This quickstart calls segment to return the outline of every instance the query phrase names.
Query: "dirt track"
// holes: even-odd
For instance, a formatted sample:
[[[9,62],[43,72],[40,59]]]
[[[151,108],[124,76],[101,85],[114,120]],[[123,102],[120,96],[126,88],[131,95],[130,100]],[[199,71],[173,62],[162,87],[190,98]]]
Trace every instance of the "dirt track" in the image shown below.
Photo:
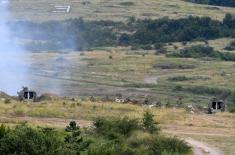
[[[51,127],[63,128],[67,126],[68,125],[70,121],[76,121],[78,123],[80,127],[86,127],[91,125],[92,124],[91,121],[82,120],[72,119],[53,118],[49,118],[33,117],[26,116],[24,117],[10,117],[0,116],[0,123],[6,123],[4,122],[11,123],[15,124],[25,122],[36,125],[41,125]]]
[[[192,145],[194,155],[224,155],[224,153],[220,150],[218,148],[212,147],[207,144],[203,143],[199,141],[194,140],[190,138],[184,140],[187,142],[191,147]]]

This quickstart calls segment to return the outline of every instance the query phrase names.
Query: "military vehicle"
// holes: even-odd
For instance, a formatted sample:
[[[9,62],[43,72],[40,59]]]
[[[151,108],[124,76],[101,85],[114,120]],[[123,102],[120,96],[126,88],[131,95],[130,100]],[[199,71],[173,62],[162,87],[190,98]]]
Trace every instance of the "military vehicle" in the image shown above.
[[[20,101],[30,101],[35,102],[37,99],[37,93],[34,91],[28,89],[28,87],[23,87],[21,91],[17,92],[18,96]]]
[[[212,99],[212,100],[208,105],[208,113],[210,114],[218,112],[224,112],[226,107],[226,106],[223,100],[219,100],[216,98]]]

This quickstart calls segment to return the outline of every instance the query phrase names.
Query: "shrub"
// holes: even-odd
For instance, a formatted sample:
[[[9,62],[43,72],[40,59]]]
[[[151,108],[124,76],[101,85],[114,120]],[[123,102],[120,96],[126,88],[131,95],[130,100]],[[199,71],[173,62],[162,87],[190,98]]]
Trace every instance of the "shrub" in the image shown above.
[[[125,117],[117,121],[117,125],[116,125],[118,129],[119,133],[123,134],[124,135],[128,135],[131,131],[136,130],[140,128],[139,125],[139,123],[137,119],[130,119],[127,117]]]
[[[151,45],[147,44],[148,45],[143,45],[140,47],[144,50],[152,50],[153,49]]]
[[[153,143],[151,147],[152,154],[159,155],[164,154],[162,153],[171,154],[177,154],[184,155],[188,154],[191,150],[191,149],[185,142],[174,137],[175,138],[170,138],[158,136],[152,140],[152,144]]]
[[[229,110],[230,113],[235,113],[235,107],[230,107]]]
[[[4,137],[7,133],[9,130],[3,123],[0,127],[0,139]]]
[[[71,152],[67,149],[66,148],[63,141],[59,138],[58,134],[52,130],[48,130],[36,129],[31,128],[26,125],[18,125],[15,129],[8,132],[0,139],[0,150],[1,154],[27,154],[42,155],[40,154],[49,155],[62,155],[71,154]]]
[[[71,150],[76,154],[80,154],[80,152],[85,150],[85,149],[89,147],[90,143],[90,141],[83,141],[83,137],[82,139],[81,134],[80,128],[76,123],[75,121],[71,121],[69,125],[68,125],[65,130],[68,134],[69,133],[65,138],[66,147],[67,147]]]
[[[161,54],[167,54],[168,53],[167,49],[163,47],[163,48],[158,49],[157,52]]]
[[[96,132],[104,135],[108,135],[110,133],[117,133],[123,135],[127,135],[134,130],[136,130],[140,128],[139,124],[137,119],[130,119],[127,117],[125,117],[121,119],[106,119],[101,117],[94,119],[93,125],[95,126]]]
[[[176,53],[166,55],[172,57],[192,58],[197,58],[208,57],[222,60],[229,61],[235,61],[235,54],[226,52],[226,53],[219,52],[214,50],[213,48],[209,46],[199,45],[193,45],[195,46],[188,47]]]
[[[182,91],[183,89],[183,87],[179,85],[178,85],[174,87],[174,90],[177,91]]]
[[[197,67],[198,66],[196,66],[192,64],[184,64],[170,63],[159,63],[161,64],[156,64],[152,67],[154,68],[167,69],[193,69]]]
[[[144,129],[150,133],[158,133],[160,131],[160,127],[157,126],[158,123],[154,120],[154,116],[150,111],[146,111],[144,114],[143,120],[141,121],[143,121],[143,125]]]
[[[228,97],[233,98],[233,94],[234,92],[232,90],[228,89],[218,88],[214,87],[202,86],[192,86],[184,87],[177,85],[179,86],[174,86],[176,87],[172,90],[178,91],[182,91],[189,92],[196,94],[204,94],[202,95],[206,94],[210,95],[219,96],[224,98]]]
[[[136,3],[130,2],[123,2],[119,3],[120,5],[127,6],[131,6],[135,4]]]
[[[235,41],[231,41],[233,42],[229,42],[231,43],[223,49],[228,50],[230,50],[228,51],[235,50]]]
[[[185,76],[176,76],[174,77],[170,77],[166,80],[173,81],[186,81],[191,79]]]
[[[155,42],[154,47],[156,50],[160,49],[164,47],[164,44],[162,43],[156,43]]]
[[[11,103],[11,99],[7,98],[9,99],[5,99],[4,102],[6,104],[10,104]]]
[[[197,76],[188,77],[184,75],[180,76],[168,77],[167,80],[173,82],[181,81],[196,80],[210,80],[210,78],[209,77]]]

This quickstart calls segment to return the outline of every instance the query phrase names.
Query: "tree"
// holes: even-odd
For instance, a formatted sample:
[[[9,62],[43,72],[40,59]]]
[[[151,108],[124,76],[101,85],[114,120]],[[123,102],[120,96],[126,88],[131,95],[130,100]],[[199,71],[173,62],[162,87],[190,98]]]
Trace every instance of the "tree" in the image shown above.
[[[66,146],[71,150],[73,150],[73,153],[77,155],[79,155],[81,151],[83,151],[87,148],[88,148],[91,142],[89,141],[84,141],[82,137],[81,138],[81,133],[80,128],[76,123],[75,121],[71,121],[69,125],[67,126],[65,130],[68,134],[65,138],[65,143],[67,144]]]
[[[150,111],[146,111],[144,114],[143,121],[143,125],[145,130],[151,133],[157,133],[161,130],[160,129],[157,125],[158,123],[154,120],[154,116]]]
[[[228,13],[229,14],[226,14],[224,19],[223,20],[223,24],[229,27],[230,28],[234,28],[235,27],[234,23],[235,25],[235,20],[232,15]]]

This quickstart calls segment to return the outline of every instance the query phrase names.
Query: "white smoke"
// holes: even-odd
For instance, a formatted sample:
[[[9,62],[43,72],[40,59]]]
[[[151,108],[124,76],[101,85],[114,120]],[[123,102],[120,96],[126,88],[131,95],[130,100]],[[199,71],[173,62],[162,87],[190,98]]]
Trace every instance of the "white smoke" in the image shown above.
[[[0,90],[8,93],[12,95],[15,95],[17,90],[21,88],[22,86],[27,85],[26,74],[27,70],[24,50],[19,46],[16,44],[7,25],[8,20],[10,17],[10,13],[8,9],[8,4],[9,6],[10,1],[5,0],[1,0],[0,3]]]

